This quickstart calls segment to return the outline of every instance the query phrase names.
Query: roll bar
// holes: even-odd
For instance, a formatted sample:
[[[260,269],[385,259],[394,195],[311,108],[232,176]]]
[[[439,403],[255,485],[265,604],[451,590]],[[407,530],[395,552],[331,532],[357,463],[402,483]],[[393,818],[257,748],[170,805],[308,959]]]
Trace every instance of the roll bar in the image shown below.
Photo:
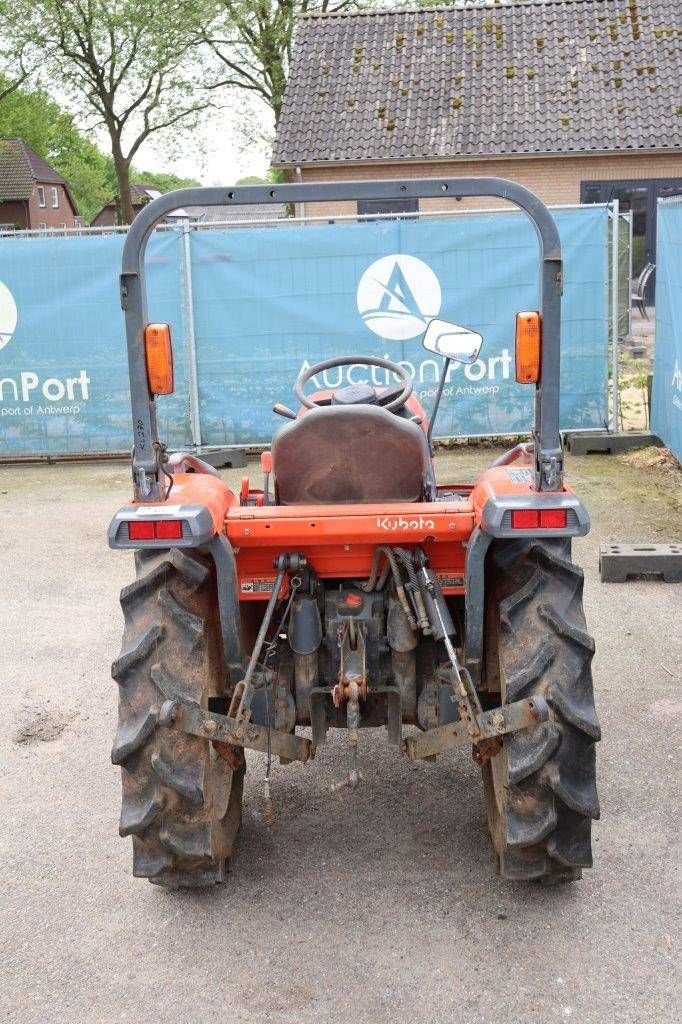
[[[144,330],[148,321],[144,265],[145,248],[152,231],[168,213],[187,206],[231,206],[352,200],[386,200],[420,198],[496,197],[510,202],[526,212],[536,229],[540,246],[540,311],[542,318],[541,380],[536,386],[533,438],[535,457],[535,490],[554,490],[562,487],[563,457],[559,421],[560,367],[560,307],[562,287],[561,247],[557,227],[548,209],[534,193],[513,182],[499,178],[442,178],[408,180],[350,181],[324,183],[269,185],[180,189],[160,196],[142,209],[130,227],[124,245],[120,283],[122,308],[125,314],[134,439],[132,463],[135,500],[163,501],[167,488],[164,478],[165,445],[159,440],[155,401],[148,389],[144,347]]]

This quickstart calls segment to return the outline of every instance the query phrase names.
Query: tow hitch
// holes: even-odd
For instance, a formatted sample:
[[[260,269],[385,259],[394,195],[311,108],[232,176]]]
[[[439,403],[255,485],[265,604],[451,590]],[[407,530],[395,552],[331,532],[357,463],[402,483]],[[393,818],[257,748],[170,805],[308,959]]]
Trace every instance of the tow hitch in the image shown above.
[[[452,748],[473,744],[473,759],[481,765],[501,749],[503,736],[535,725],[548,719],[549,710],[546,702],[540,695],[488,711],[483,711],[467,669],[460,663],[450,637],[454,631],[435,573],[429,567],[423,552],[418,549],[415,569],[429,630],[436,640],[442,641],[449,663],[440,668],[441,677],[451,684],[459,710],[459,720],[401,740],[400,713],[390,715],[389,741],[401,746],[404,753],[412,760],[427,759]],[[316,742],[324,742],[325,732],[313,713],[313,740],[254,724],[250,721],[253,679],[286,571],[296,572],[305,566],[305,558],[295,554],[282,554],[274,561],[278,573],[243,680],[237,684],[227,715],[206,711],[197,704],[171,694],[159,665],[152,670],[157,686],[167,698],[158,714],[159,724],[208,739],[217,744],[250,749],[276,755],[289,761],[305,762],[314,757]],[[356,788],[359,778],[357,752],[360,700],[367,697],[367,671],[363,632],[352,623],[339,633],[338,641],[341,653],[341,669],[338,682],[331,693],[335,706],[347,705],[349,771],[340,784]],[[323,688],[322,695],[328,697],[330,692]]]
[[[523,700],[484,713],[469,672],[460,662],[451,639],[454,628],[435,573],[430,567],[423,551],[418,548],[414,556],[431,633],[435,639],[442,642],[450,664],[441,668],[441,676],[451,683],[458,705],[460,717],[458,721],[428,730],[419,736],[406,738],[402,748],[411,760],[431,757],[448,749],[472,743],[474,760],[481,765],[501,749],[503,735],[525,729],[548,719],[549,711],[546,701],[541,697]]]
[[[291,761],[296,760],[305,762],[314,757],[314,746],[309,739],[272,729],[268,739],[268,728],[257,726],[250,722],[242,723],[239,731],[237,718],[202,710],[201,706],[176,698],[165,701],[159,713],[159,724],[166,727],[173,728],[216,742],[247,748],[266,753],[270,749],[272,753]]]
[[[168,697],[161,707],[158,718],[160,725],[205,738],[217,743],[252,749],[268,754],[268,762],[272,753],[288,760],[305,762],[314,757],[315,746],[308,739],[267,727],[257,726],[251,722],[251,704],[254,693],[254,677],[285,575],[289,571],[296,573],[306,565],[305,558],[299,554],[287,553],[278,556],[275,560],[277,575],[243,680],[237,683],[227,715],[206,711],[199,705],[171,694],[160,669],[156,667],[155,682],[163,694]],[[291,582],[292,596],[301,580],[294,575]],[[269,764],[266,779],[266,797],[269,801]]]
[[[533,726],[548,719],[550,711],[545,700],[539,696],[531,699],[525,699],[494,710],[480,713],[476,732],[472,734],[470,720],[463,718],[456,722],[434,728],[419,735],[405,738],[403,748],[409,758],[415,760],[432,756],[453,748],[474,742],[474,759],[481,765],[500,749],[502,736]]]

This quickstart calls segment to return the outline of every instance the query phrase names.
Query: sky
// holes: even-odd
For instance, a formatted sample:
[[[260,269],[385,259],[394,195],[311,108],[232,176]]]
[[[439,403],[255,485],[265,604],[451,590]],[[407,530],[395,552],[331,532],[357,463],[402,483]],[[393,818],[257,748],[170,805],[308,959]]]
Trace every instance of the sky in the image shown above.
[[[265,176],[269,167],[271,145],[274,134],[274,124],[271,113],[265,104],[240,95],[237,101],[233,96],[229,106],[207,114],[199,131],[192,136],[184,135],[176,151],[168,151],[161,137],[157,140],[152,137],[142,148],[134,162],[141,168],[175,173],[183,177],[197,179],[203,186],[228,185],[248,175]]]

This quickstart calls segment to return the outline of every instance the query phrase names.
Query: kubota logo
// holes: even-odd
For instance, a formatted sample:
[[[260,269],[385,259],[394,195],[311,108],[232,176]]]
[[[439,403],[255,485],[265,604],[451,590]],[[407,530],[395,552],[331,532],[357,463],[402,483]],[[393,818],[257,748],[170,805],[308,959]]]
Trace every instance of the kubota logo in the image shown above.
[[[388,531],[400,531],[419,530],[434,529],[435,525],[434,520],[420,516],[418,518],[408,519],[402,517],[388,516],[377,517],[376,522],[378,528]]]
[[[4,283],[0,281],[0,349],[4,348],[11,339],[16,327],[18,316],[16,303],[12,294]]]
[[[408,255],[395,254],[384,257],[372,263],[364,272],[357,288],[357,306],[365,324],[376,334],[385,339],[402,341],[414,338],[423,333],[430,319],[438,315],[441,307],[441,289],[438,279],[432,269],[423,261]]]

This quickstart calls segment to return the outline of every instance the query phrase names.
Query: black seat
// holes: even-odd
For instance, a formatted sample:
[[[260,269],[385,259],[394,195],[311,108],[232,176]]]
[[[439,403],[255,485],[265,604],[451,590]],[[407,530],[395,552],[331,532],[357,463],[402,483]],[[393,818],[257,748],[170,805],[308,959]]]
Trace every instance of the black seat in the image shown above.
[[[432,469],[428,443],[422,428],[414,422],[396,415],[379,406],[364,405],[346,406],[339,405],[314,409],[280,429],[272,442],[272,461],[278,502],[283,505],[394,502],[416,502],[431,494]]]

